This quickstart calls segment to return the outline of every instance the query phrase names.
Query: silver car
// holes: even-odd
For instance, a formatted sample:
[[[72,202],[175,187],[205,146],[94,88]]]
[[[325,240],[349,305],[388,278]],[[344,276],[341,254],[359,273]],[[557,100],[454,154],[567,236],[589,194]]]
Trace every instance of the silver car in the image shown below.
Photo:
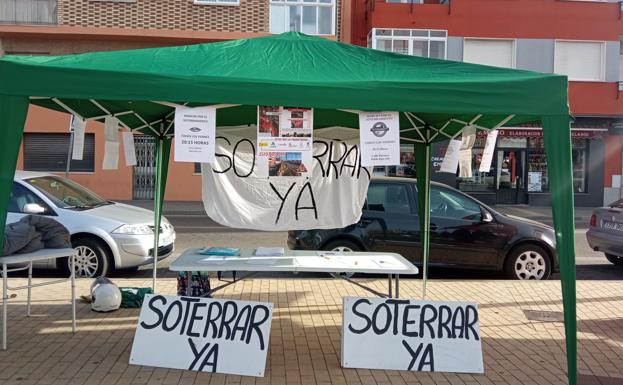
[[[131,269],[151,262],[154,244],[154,215],[152,211],[128,205],[105,200],[71,180],[51,174],[20,171],[16,171],[8,209],[7,223],[15,222],[25,215],[34,214],[50,216],[62,224],[70,231],[72,244],[78,251],[76,262],[76,275],[82,277],[95,277],[108,274],[114,269]],[[163,216],[159,241],[159,259],[163,259],[172,254],[176,235],[172,225]],[[33,266],[41,268],[60,268],[68,272],[69,267],[66,259],[58,264],[53,260],[45,261]]]
[[[613,203],[606,207],[595,209],[590,220],[590,227],[586,235],[589,245],[593,250],[603,252],[608,260],[615,265],[623,265],[623,199]]]

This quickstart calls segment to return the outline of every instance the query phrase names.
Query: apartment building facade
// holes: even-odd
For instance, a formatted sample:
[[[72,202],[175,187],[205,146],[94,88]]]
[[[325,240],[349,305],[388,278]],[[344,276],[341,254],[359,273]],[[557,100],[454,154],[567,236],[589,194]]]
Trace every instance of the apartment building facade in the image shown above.
[[[546,72],[564,73],[569,76],[570,107],[575,119],[573,126],[574,186],[577,206],[596,206],[622,197],[623,103],[623,24],[621,4],[613,1],[567,0],[193,0],[0,0],[0,50],[9,54],[50,55],[188,44],[260,36],[294,30],[391,52]],[[540,126],[526,126],[502,129],[490,173],[477,173],[485,137],[478,136],[473,149],[473,174],[462,177],[436,172],[433,178],[463,190],[488,203],[547,205],[549,201],[546,162]],[[119,170],[101,170],[104,148],[103,131],[96,128],[99,123],[88,123],[84,160],[71,162],[71,178],[109,199],[149,199],[153,190],[154,154],[150,137],[136,137],[138,161],[137,167],[125,167],[122,155]],[[19,161],[19,168],[36,171],[65,172],[69,140],[69,116],[31,106]],[[198,165],[172,162],[166,199],[175,200],[201,200],[201,190]],[[434,147],[433,168],[438,170],[445,151],[445,142]],[[400,174],[403,167],[388,172]]]
[[[622,166],[621,161],[623,125],[623,7],[620,1],[599,0],[354,0],[344,9],[351,17],[351,24],[343,32],[344,39],[354,44],[390,52],[567,75],[569,79],[570,108],[575,120],[572,124],[574,185],[576,206],[598,206],[623,197],[621,182]],[[472,152],[472,172],[462,176],[436,172],[433,178],[456,187],[490,204],[522,204],[549,205],[546,153],[543,148],[542,132],[537,125],[501,129],[491,172],[479,173],[478,168],[485,141],[484,136],[477,136]],[[433,158],[433,167],[437,171],[445,153],[446,142],[436,146]]]
[[[341,22],[340,0],[190,0],[0,0],[0,51],[7,54],[36,55],[74,54],[93,51],[133,49],[171,45],[180,45],[254,37],[289,31],[299,31],[332,39],[338,39]],[[88,122],[85,143],[85,153],[83,161],[71,161],[70,178],[109,199],[148,199],[152,197],[154,178],[154,160],[153,141],[148,137],[136,137],[138,163],[137,167],[125,167],[122,153],[118,170],[102,170],[104,146],[103,130],[97,128],[100,123]],[[67,165],[67,152],[70,145],[69,116],[36,107],[30,108],[18,164],[19,169],[64,173]],[[198,167],[192,164],[171,162],[166,200],[201,200],[201,185]]]

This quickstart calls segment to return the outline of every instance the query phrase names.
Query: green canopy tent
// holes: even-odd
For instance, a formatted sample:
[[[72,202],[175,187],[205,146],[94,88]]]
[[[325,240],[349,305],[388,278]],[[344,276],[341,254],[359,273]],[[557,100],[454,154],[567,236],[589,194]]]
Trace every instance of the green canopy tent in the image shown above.
[[[567,350],[569,384],[576,384],[576,328],[574,238],[571,144],[567,95],[567,77],[561,76],[386,53],[295,33],[199,45],[41,57],[6,56],[0,59],[0,126],[5,138],[0,144],[0,220],[5,221],[12,180],[29,103],[74,114],[88,120],[100,120],[109,115],[117,116],[124,127],[157,137],[157,184],[155,194],[155,233],[154,262],[157,258],[157,241],[173,130],[174,110],[175,105],[218,105],[217,126],[236,126],[256,123],[256,105],[290,105],[314,108],[314,128],[337,126],[358,128],[357,111],[399,111],[401,120],[401,141],[415,144],[423,247],[424,284],[426,284],[429,242],[430,149],[432,143],[456,137],[467,125],[490,131],[501,126],[541,121],[550,171],[550,185],[558,255],[560,261]],[[156,267],[154,263],[154,288]]]

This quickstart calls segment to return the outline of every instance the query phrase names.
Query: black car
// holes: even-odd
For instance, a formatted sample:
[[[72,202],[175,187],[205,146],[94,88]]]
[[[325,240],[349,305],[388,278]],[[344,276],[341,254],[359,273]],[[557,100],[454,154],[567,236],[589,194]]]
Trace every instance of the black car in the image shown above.
[[[551,227],[531,220],[499,213],[470,196],[443,184],[432,183],[430,202],[431,212],[430,265],[451,265],[469,268],[502,270],[510,277],[516,279],[547,279],[558,266],[555,250],[554,232]],[[292,249],[329,250],[342,251],[371,251],[394,252],[402,255],[416,264],[420,264],[422,259],[419,221],[417,211],[417,191],[416,180],[409,178],[372,178],[360,221],[343,229],[296,231],[289,231],[288,246]]]

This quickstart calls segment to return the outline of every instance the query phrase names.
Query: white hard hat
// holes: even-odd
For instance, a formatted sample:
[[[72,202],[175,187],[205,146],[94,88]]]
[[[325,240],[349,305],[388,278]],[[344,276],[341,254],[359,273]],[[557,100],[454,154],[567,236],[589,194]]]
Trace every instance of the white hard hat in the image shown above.
[[[121,293],[118,287],[111,281],[107,278],[102,276],[96,279],[91,286],[91,296],[92,300],[91,305],[92,310],[100,312],[110,312],[119,309],[121,302]]]

